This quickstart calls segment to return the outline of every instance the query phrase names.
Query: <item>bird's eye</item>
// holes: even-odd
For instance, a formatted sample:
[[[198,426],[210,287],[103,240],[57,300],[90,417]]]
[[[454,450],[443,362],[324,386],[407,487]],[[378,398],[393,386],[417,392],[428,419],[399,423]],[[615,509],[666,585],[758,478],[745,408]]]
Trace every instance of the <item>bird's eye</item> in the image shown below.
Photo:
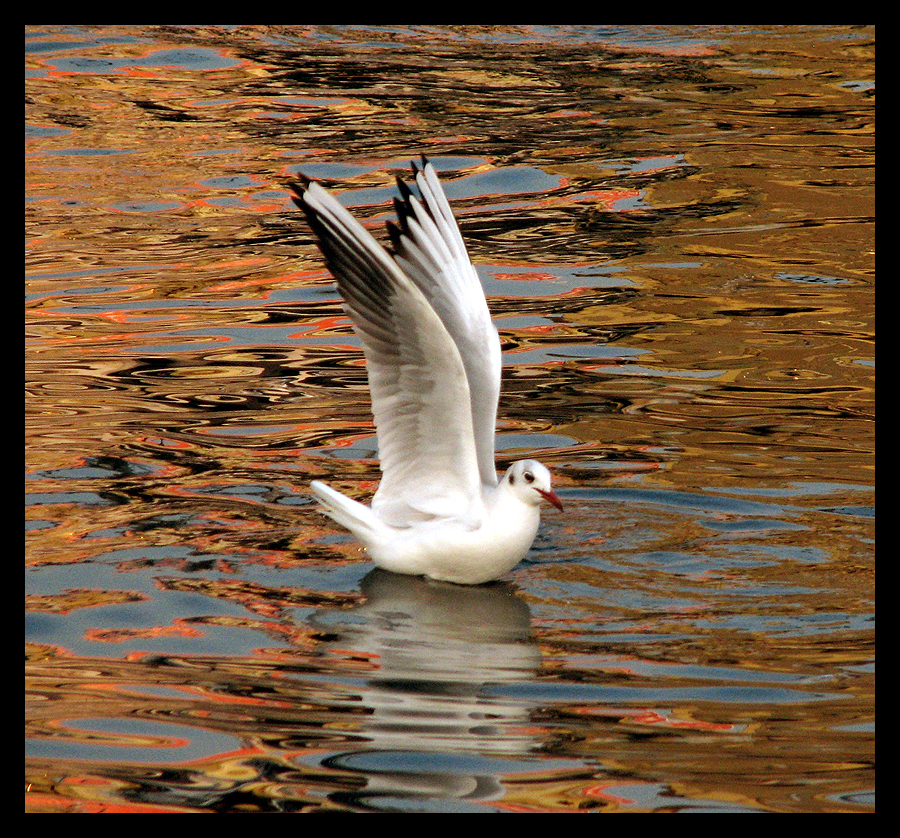
[[[527,483],[532,483],[535,479],[533,474],[531,472],[527,471],[522,475]]]

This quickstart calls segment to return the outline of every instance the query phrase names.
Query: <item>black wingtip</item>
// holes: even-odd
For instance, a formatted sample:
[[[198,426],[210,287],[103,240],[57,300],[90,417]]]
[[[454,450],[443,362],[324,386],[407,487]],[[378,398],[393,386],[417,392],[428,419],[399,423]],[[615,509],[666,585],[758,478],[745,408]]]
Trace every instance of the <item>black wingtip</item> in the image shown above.
[[[420,156],[420,162],[419,166],[415,161],[411,161],[410,165],[414,178],[430,164],[430,160],[423,152]]]
[[[313,182],[311,179],[301,174],[298,174],[298,180],[288,184],[289,189],[293,192],[292,200],[298,207],[303,208],[304,203],[303,201],[305,193]]]
[[[295,194],[291,195],[291,200],[294,205],[301,210],[305,209],[305,203],[303,197],[303,192],[295,189]]]
[[[319,183],[319,181],[315,179],[298,172],[296,175],[296,180],[287,184],[294,194],[290,197],[295,205],[309,215],[310,210],[305,198],[306,193],[312,185]]]
[[[400,227],[402,228],[404,232],[408,232],[408,222],[407,220],[411,210],[408,200],[402,200],[396,197],[393,200],[394,211]]]
[[[391,221],[386,221],[386,229],[395,252],[399,252],[402,247],[402,238],[403,232],[398,225]]]

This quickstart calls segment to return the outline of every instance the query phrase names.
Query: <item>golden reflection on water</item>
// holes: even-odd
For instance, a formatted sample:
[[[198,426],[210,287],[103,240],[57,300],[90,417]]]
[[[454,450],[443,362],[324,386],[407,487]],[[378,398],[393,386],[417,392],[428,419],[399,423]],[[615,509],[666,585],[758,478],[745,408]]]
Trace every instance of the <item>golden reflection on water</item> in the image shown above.
[[[26,542],[28,811],[873,811],[874,277],[874,29],[850,27],[45,27],[26,28]],[[561,484],[568,515],[547,515],[533,555],[500,586],[455,593],[412,580],[369,577],[356,548],[314,512],[305,487],[317,476],[366,497],[379,477],[364,365],[309,234],[291,207],[285,186],[301,170],[329,180],[377,231],[388,217],[393,177],[421,152],[437,161],[485,286],[505,349],[499,464],[537,448]]]

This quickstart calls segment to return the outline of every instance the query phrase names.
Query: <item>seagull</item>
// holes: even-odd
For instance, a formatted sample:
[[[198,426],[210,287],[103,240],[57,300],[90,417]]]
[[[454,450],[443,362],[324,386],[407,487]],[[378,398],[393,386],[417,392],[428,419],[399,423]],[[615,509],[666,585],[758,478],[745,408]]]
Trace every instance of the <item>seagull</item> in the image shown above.
[[[480,282],[432,163],[423,156],[421,167],[412,162],[412,175],[418,195],[398,176],[399,197],[394,202],[398,223],[387,222],[392,249],[386,250],[324,187],[308,178],[292,185],[294,203],[305,213],[364,352],[383,477],[369,507],[317,480],[310,484],[326,515],[350,531],[376,565],[386,570],[460,584],[483,584],[505,575],[527,554],[537,534],[542,500],[563,511],[546,466],[530,459],[514,462],[499,481],[494,461],[494,437],[501,376],[501,347]]]

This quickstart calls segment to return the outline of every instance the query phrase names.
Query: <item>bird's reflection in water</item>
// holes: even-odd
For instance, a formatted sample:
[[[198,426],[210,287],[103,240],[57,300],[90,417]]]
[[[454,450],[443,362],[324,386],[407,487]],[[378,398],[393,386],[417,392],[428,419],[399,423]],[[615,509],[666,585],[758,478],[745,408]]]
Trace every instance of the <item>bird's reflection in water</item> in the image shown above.
[[[541,656],[533,636],[529,608],[511,585],[501,582],[480,586],[461,586],[374,569],[360,584],[367,602],[352,612],[354,623],[342,630],[334,646],[367,657],[375,667],[359,698],[368,712],[361,718],[359,731],[365,743],[361,748],[327,757],[327,767],[364,776],[365,785],[351,794],[354,804],[380,808],[387,800],[435,798],[475,801],[503,796],[498,774],[535,769],[534,763],[527,758],[535,743],[527,725],[530,706],[524,701],[499,698],[486,692],[485,686],[530,681],[540,666]]]

